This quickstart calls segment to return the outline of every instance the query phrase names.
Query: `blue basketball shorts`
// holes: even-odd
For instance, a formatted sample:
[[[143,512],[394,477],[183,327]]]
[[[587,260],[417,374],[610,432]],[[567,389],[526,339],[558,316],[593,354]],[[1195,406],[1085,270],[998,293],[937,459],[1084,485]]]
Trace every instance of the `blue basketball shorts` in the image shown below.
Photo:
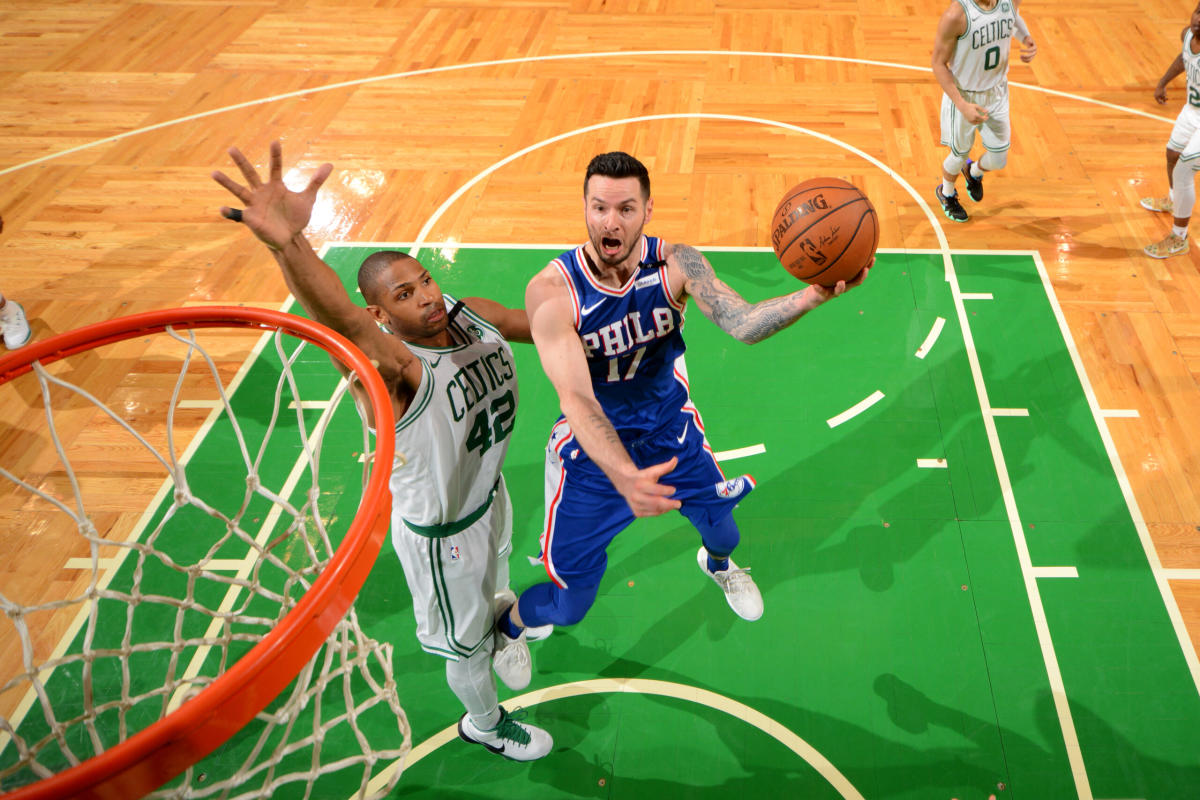
[[[568,422],[561,417],[552,430],[548,446],[545,476],[546,512],[541,558],[552,581],[561,588],[572,586],[598,586],[607,565],[606,548],[615,536],[635,519],[630,507],[599,467],[588,457],[574,437]],[[705,437],[701,416],[691,401],[655,433],[624,444],[637,468],[646,468],[678,456],[677,467],[659,481],[675,488],[674,499],[681,501],[680,512],[702,531],[727,518],[739,501],[755,487],[753,477],[742,476],[729,480],[724,476]]]

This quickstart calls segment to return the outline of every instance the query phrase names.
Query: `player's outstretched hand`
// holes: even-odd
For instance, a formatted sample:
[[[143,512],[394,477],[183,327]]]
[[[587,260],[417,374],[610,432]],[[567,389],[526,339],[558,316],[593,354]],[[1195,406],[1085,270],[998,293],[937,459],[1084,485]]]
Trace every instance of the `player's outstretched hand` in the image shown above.
[[[635,516],[642,517],[659,515],[681,507],[680,501],[671,499],[675,491],[674,487],[659,483],[659,479],[674,470],[679,460],[675,456],[668,461],[638,470],[615,486],[626,500]]]
[[[332,165],[327,163],[320,166],[303,190],[295,192],[288,189],[282,179],[282,159],[280,142],[274,141],[270,148],[270,164],[268,181],[264,183],[253,166],[237,147],[230,148],[229,155],[248,184],[243,186],[218,170],[212,174],[213,179],[241,201],[245,209],[221,208],[221,214],[227,218],[243,222],[265,244],[275,250],[281,250],[292,237],[302,232],[310,220],[318,190],[332,172]]]
[[[1019,56],[1021,61],[1027,63],[1033,60],[1037,53],[1037,47],[1035,42],[1030,36],[1026,36],[1021,45]]]

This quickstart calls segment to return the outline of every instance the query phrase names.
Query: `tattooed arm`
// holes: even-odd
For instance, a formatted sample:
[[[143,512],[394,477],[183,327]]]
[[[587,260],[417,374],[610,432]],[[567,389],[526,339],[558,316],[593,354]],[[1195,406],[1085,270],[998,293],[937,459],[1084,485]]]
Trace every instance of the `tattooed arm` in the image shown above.
[[[834,287],[811,285],[803,290],[751,304],[717,277],[711,265],[703,255],[693,248],[685,245],[673,245],[667,259],[669,280],[672,292],[686,294],[694,298],[700,311],[722,329],[741,342],[752,344],[763,340],[792,324],[810,310],[860,284],[865,280],[870,264],[850,282],[841,281]]]
[[[600,467],[629,505],[635,516],[653,516],[680,507],[680,501],[671,499],[675,488],[659,483],[659,479],[673,470],[677,463],[677,458],[641,469],[634,464],[613,426],[595,396],[582,344],[574,326],[571,302],[564,279],[554,267],[548,265],[531,280],[526,291],[526,308],[533,339],[544,371],[556,390],[561,408],[576,439],[590,458]]]

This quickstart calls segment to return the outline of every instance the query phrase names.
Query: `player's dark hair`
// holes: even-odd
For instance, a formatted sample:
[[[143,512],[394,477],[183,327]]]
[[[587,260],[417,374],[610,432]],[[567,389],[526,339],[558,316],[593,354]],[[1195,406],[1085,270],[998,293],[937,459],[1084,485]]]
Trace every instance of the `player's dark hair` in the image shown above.
[[[617,179],[631,177],[636,177],[639,181],[644,199],[649,198],[650,194],[650,179],[646,167],[638,160],[625,152],[615,151],[595,156],[588,165],[585,176],[584,185],[584,194],[586,198],[588,182],[593,175],[597,175]]]
[[[358,287],[364,298],[369,304],[375,304],[379,291],[379,275],[393,263],[399,260],[409,259],[416,260],[401,251],[383,250],[374,253],[363,260],[358,271],[357,279]]]

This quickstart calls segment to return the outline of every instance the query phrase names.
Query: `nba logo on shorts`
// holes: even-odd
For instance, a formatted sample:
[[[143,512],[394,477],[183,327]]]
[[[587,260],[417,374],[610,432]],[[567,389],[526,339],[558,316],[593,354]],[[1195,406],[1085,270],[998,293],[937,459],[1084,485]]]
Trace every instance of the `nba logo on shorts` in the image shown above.
[[[718,496],[724,498],[736,497],[742,494],[746,488],[746,480],[744,476],[716,484],[715,489]]]
[[[451,545],[449,552],[449,556],[452,561],[456,561],[460,559],[460,551],[459,546],[455,545]]]

